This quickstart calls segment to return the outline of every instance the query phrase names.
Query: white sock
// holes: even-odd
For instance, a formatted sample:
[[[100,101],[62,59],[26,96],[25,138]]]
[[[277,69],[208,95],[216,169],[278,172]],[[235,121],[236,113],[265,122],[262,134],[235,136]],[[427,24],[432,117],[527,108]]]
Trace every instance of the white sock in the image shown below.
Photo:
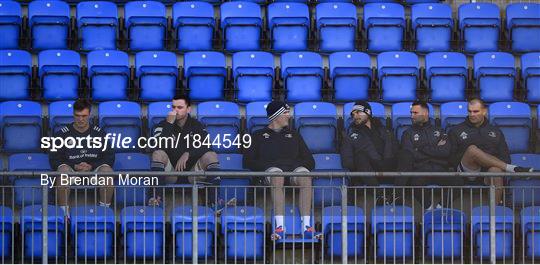
[[[275,217],[275,221],[276,225],[275,226],[276,228],[280,226],[282,226],[284,229],[284,216],[280,216],[276,215]]]
[[[311,216],[302,216],[302,227],[305,231],[306,226],[311,226],[310,217]]]
[[[100,201],[99,204],[99,206],[101,206],[109,208],[111,204],[109,203],[105,203]]]
[[[70,216],[69,211],[69,206],[60,206],[60,208],[64,211],[65,215],[66,216]]]
[[[516,172],[513,170],[517,167],[515,165],[507,164],[506,167],[506,172],[511,172],[509,173],[514,172]]]

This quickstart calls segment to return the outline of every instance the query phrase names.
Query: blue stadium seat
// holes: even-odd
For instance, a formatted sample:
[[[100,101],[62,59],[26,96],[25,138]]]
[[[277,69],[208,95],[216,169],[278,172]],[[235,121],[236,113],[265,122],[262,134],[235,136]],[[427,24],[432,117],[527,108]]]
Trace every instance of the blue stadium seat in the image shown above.
[[[288,52],[281,55],[280,61],[281,69],[281,74],[286,92],[286,97],[288,102],[315,101],[321,100],[322,96],[322,89],[324,77],[323,61],[321,56],[319,54],[312,52]]]
[[[501,52],[483,52],[475,54],[473,59],[474,67],[474,73],[476,81],[476,87],[480,92],[480,96],[485,102],[506,101],[513,101],[514,97],[514,90],[517,73],[515,67],[515,60],[512,54]]]
[[[500,128],[504,135],[509,148],[510,153],[523,153],[529,151],[531,145],[530,138],[532,123],[531,111],[528,104],[520,102],[499,102],[489,105],[489,116],[490,123]]]
[[[172,110],[172,104],[169,100],[165,102],[153,102],[149,104],[148,105],[148,113],[147,117],[148,123],[147,122],[149,135],[153,135],[154,128],[163,120],[167,117],[168,113]]]
[[[512,209],[502,206],[496,206],[495,211],[495,227],[496,239],[495,244],[496,248],[495,255],[497,259],[509,259],[513,257],[514,227],[514,213]],[[471,246],[474,250],[475,256],[481,260],[488,260],[490,257],[490,206],[481,206],[472,209],[471,224],[473,245]]]
[[[236,1],[234,2],[226,2],[221,5],[221,26],[223,34],[224,49],[231,51],[252,51],[260,49],[260,41],[263,29],[263,19],[259,5],[255,3],[242,1]]]
[[[535,206],[533,207],[529,207],[522,209],[520,214],[521,220],[521,228],[523,241],[525,244],[524,248],[525,256],[530,259],[532,258],[536,258],[540,256],[540,206]]]
[[[140,91],[139,98],[144,101],[151,101],[170,100],[174,96],[177,86],[178,68],[176,55],[172,52],[160,51],[148,51],[144,52],[140,52],[135,55],[135,62],[136,74]]]
[[[151,167],[151,163],[150,158],[148,155],[140,153],[116,153],[113,168],[116,171],[150,171]],[[144,205],[147,201],[147,190],[145,186],[141,186],[123,187],[117,186],[115,189],[115,204],[121,207],[137,205]]]
[[[519,178],[509,178],[509,184],[511,191],[513,204],[517,207],[521,207],[532,206],[540,205],[540,180],[532,178],[531,179]],[[524,167],[531,167],[536,169],[540,168],[540,154],[511,154],[511,162],[512,164]]]
[[[68,48],[70,17],[70,7],[65,1],[31,1],[28,6],[28,21],[32,42],[32,48],[37,50],[56,49],[66,49]]]
[[[268,22],[268,28],[272,42],[272,49],[276,51],[300,51],[308,49],[308,42],[310,27],[310,16],[308,6],[304,3],[294,3],[290,2],[280,3],[276,2],[268,5],[268,14],[267,18]]]
[[[341,177],[316,177],[312,179],[313,191],[313,199],[314,205],[318,206],[322,205],[327,206],[341,205],[341,187],[344,185],[348,185],[348,179]],[[314,154],[313,157],[315,161],[315,171],[330,172],[335,171],[333,172],[347,171],[342,168],[340,154]]]
[[[6,102],[0,103],[0,125],[3,151],[8,152],[23,152],[39,150],[40,146],[41,131],[43,127],[41,107],[39,103],[28,101],[8,101]]]
[[[20,50],[0,50],[0,101],[9,100],[13,100],[28,99],[30,96],[30,88],[32,76],[32,59],[29,52]]]
[[[8,257],[12,257],[14,243],[15,224],[14,220],[13,211],[8,207],[4,206],[0,206],[0,258],[2,261],[7,260]]]
[[[522,55],[521,60],[521,68],[522,72],[521,74],[524,83],[523,87],[527,92],[527,102],[540,102],[540,52],[535,53],[530,53]]]
[[[363,24],[367,39],[367,49],[374,52],[391,51],[398,51],[403,49],[403,44],[404,34],[406,27],[405,9],[401,4],[395,3],[369,3],[364,6],[364,24]]]
[[[325,243],[325,254],[332,257],[342,257],[342,210],[341,206],[331,206],[323,208],[322,221],[322,230]],[[351,258],[353,257],[358,258],[364,257],[366,253],[364,248],[366,244],[366,224],[365,215],[363,209],[355,206],[347,206],[347,256]]]
[[[175,252],[176,258],[183,261],[188,260],[193,260],[192,252],[193,246],[193,235],[197,232],[198,240],[198,260],[205,260],[214,256],[214,240],[217,226],[215,218],[215,212],[210,208],[202,206],[198,207],[197,223],[198,223],[197,231],[193,231],[193,210],[191,206],[181,206],[173,209],[171,216],[172,235],[175,240],[174,246],[176,247]]]
[[[414,250],[413,238],[415,233],[414,228],[414,214],[412,208],[405,206],[378,206],[373,209],[371,217],[372,229],[374,243],[373,244],[376,250],[376,259],[393,260],[404,263],[403,261],[413,257],[413,248]]]
[[[263,102],[251,102],[246,105],[246,118],[247,132],[252,133],[257,130],[261,129],[267,126],[269,122],[267,117],[266,108],[269,102],[265,101]]]
[[[226,58],[221,52],[206,51],[204,52],[189,52],[184,55],[184,75],[189,91],[189,97],[195,101],[220,100],[224,98],[225,92],[225,87],[227,79]]]
[[[70,50],[47,50],[39,53],[38,57],[39,69],[38,73],[41,81],[41,87],[44,99],[51,101],[60,100],[72,100],[78,98],[78,91],[80,86],[81,70],[81,60],[80,56],[77,52]]]
[[[212,50],[215,23],[213,6],[207,2],[190,1],[185,2],[178,2],[174,4],[172,9],[173,25],[176,32],[177,44],[178,50],[184,51],[207,50]]]
[[[14,200],[16,205],[23,206],[37,204],[41,204],[43,200],[41,183],[39,178],[11,176],[10,179],[14,186]],[[40,153],[24,153],[20,154],[15,154],[8,157],[8,171],[51,171],[48,155]]]
[[[239,145],[234,145],[235,138],[239,136],[241,120],[239,107],[236,103],[223,101],[208,101],[199,104],[197,107],[197,117],[200,122],[205,125],[210,137],[210,143],[215,143],[212,146],[215,151],[221,153],[234,153],[239,149]]]
[[[78,206],[71,209],[71,237],[75,242],[75,252],[78,259],[92,260],[112,258],[114,256],[115,236],[116,229],[115,214],[112,209],[102,206]]]
[[[0,49],[17,49],[19,46],[20,34],[22,27],[22,20],[23,18],[20,4],[15,1],[2,0],[0,3],[0,35],[3,36],[3,40],[0,44]]]
[[[531,2],[527,3],[511,3],[506,6],[506,25],[507,35],[510,39],[511,43],[511,50],[514,52],[523,52],[540,51],[540,4]]]
[[[464,248],[465,237],[467,221],[465,214],[461,210],[443,208],[427,211],[423,214],[423,238],[425,241],[425,256],[428,260],[429,258],[442,259],[459,258],[465,253]]]
[[[451,48],[451,43],[454,24],[452,16],[452,8],[449,4],[437,3],[425,3],[421,4],[416,4],[411,7],[411,23],[414,34],[415,46],[416,51],[420,52],[449,51]]]
[[[336,152],[337,132],[337,112],[336,108],[332,103],[324,102],[303,102],[295,105],[294,110],[294,121],[295,127],[305,141],[308,147],[312,153],[329,153]]]
[[[412,107],[411,102],[403,102],[397,103],[392,105],[392,126],[396,134],[398,140],[401,141],[401,137],[404,131],[412,125],[411,114],[410,112]],[[430,123],[434,125],[435,123],[435,112],[433,106],[430,104],[428,104],[429,110],[429,115]]]
[[[235,263],[247,260],[259,260],[263,258],[264,248],[265,218],[264,211],[260,208],[249,206],[241,206],[237,207],[228,207],[224,209],[221,218],[221,233],[224,240],[225,248],[225,257],[226,263]]]
[[[165,218],[163,209],[159,207],[135,206],[123,208],[120,215],[121,223],[121,230],[122,234],[125,238],[123,240],[125,256],[130,259],[158,259],[163,257],[164,248]]]
[[[316,19],[315,19],[319,44],[319,50],[324,52],[339,51],[351,51],[355,49],[357,25],[358,24],[357,20],[356,7],[351,3],[340,3],[334,2],[332,3],[321,3],[316,6]]]
[[[90,88],[93,101],[119,100],[125,100],[128,96],[128,89],[130,78],[129,58],[127,54],[121,51],[109,51],[93,51],[87,54],[88,77],[90,82]]]
[[[73,122],[73,116],[74,112],[73,107],[74,101],[58,101],[49,104],[49,108],[48,112],[49,116],[49,124],[48,126],[52,135],[58,131],[63,127]]]
[[[229,202],[232,198],[236,198],[237,205],[244,204],[246,200],[251,182],[250,178],[243,177],[235,178],[229,178],[221,177],[218,183],[214,183],[219,186],[217,189],[217,200],[214,204],[222,205],[222,203]],[[218,159],[220,163],[220,171],[247,171],[243,167],[243,154],[218,154]],[[210,192],[213,193],[212,189]]]
[[[156,1],[129,1],[124,8],[124,20],[126,31],[127,29],[130,50],[163,50],[166,37],[167,22],[166,13],[166,8],[163,3]]]
[[[412,101],[416,99],[416,90],[418,86],[419,72],[419,61],[418,57],[415,53],[407,52],[382,52],[377,57],[378,74],[379,82],[379,87],[381,91],[381,97],[384,102]]]
[[[334,94],[333,97],[336,101],[343,102],[349,101],[364,100],[368,99],[371,86],[371,81],[373,80],[370,56],[364,53],[358,52],[338,52],[330,54],[329,58],[329,77],[332,82],[332,86]]]
[[[485,51],[497,51],[498,49],[499,34],[501,21],[499,7],[493,3],[470,3],[460,5],[458,11],[458,16],[460,33],[460,37],[463,44],[463,48],[465,52],[470,53]]]
[[[141,114],[141,108],[139,104],[135,102],[123,101],[107,101],[99,104],[98,110],[99,120],[99,126],[107,133],[116,134],[117,137],[127,138],[127,137],[131,138],[130,147],[131,148],[117,148],[113,149],[118,152],[122,152],[137,151],[131,147],[136,146],[137,141],[141,134],[142,123]]]
[[[284,237],[280,239],[275,241],[278,244],[282,244],[293,243],[298,244],[309,243],[314,243],[318,241],[318,239],[312,238],[303,238],[303,232],[301,219],[300,212],[298,206],[294,205],[284,205],[284,224],[285,228]],[[271,217],[271,227],[274,228],[276,227],[275,220],[274,210],[272,210]],[[311,222],[310,226],[314,227],[314,222],[313,213],[311,213]]]
[[[263,52],[236,52],[232,58],[232,68],[235,87],[235,98],[241,102],[264,101],[268,101],[272,99],[272,92],[275,73],[274,58],[271,53]]]
[[[414,4],[431,3],[438,3],[442,1],[443,0],[405,0],[403,1],[407,4]]]
[[[373,117],[380,120],[383,126],[386,126],[386,117],[385,108],[383,104],[376,102],[369,102],[370,105],[372,109],[372,117]],[[351,124],[352,121],[351,112],[354,105],[354,102],[349,102],[343,106],[343,111],[342,116],[344,120],[344,123],[345,131],[348,135],[349,131],[349,128]]]
[[[441,104],[440,109],[440,113],[441,127],[447,131],[452,127],[462,122],[467,118],[468,112],[467,108],[469,103],[462,101],[464,102],[450,102]]]
[[[59,206],[47,205],[47,219],[48,227],[47,231],[43,231],[42,224],[43,218],[41,205],[31,205],[23,208],[20,215],[22,241],[24,242],[23,249],[25,259],[33,260],[41,260],[43,253],[43,248],[42,239],[43,233],[47,233],[48,249],[48,259],[54,259],[63,256],[65,243],[64,241],[65,235],[64,211]]]
[[[83,50],[115,50],[117,46],[116,42],[118,31],[118,13],[116,5],[114,3],[103,1],[88,1],[77,4],[77,26],[79,31],[80,47]]]
[[[465,100],[465,94],[467,87],[468,76],[467,65],[467,59],[464,54],[451,52],[434,52],[426,55],[425,60],[427,84],[431,95],[430,97],[433,102],[443,102]]]

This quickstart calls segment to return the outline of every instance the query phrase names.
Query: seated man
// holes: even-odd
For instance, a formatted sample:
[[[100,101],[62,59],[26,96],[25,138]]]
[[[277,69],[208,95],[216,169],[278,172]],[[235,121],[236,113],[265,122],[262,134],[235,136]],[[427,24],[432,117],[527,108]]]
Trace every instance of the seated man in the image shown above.
[[[458,172],[532,172],[533,168],[526,168],[517,166],[510,164],[510,157],[509,150],[504,135],[498,127],[491,125],[486,117],[487,109],[483,101],[475,98],[468,102],[468,116],[466,120],[452,128],[449,133],[449,138],[452,148],[451,165],[456,168]],[[501,176],[497,178],[484,178],[484,182],[489,185],[491,179],[497,188],[495,197],[498,204],[503,204],[503,191],[500,187],[504,187],[504,180]]]
[[[309,172],[313,170],[315,162],[311,153],[301,135],[288,127],[289,119],[290,115],[289,106],[283,102],[273,101],[267,105],[267,115],[270,123],[266,128],[255,131],[252,135],[252,143],[251,147],[247,149],[244,155],[243,162],[244,167],[254,171],[279,172]],[[316,236],[310,220],[311,214],[312,191],[311,189],[312,181],[311,177],[296,177],[290,179],[291,184],[300,186],[300,195],[299,204],[302,221],[303,234],[305,238],[312,238]],[[283,238],[286,228],[284,222],[284,216],[285,196],[283,187],[284,185],[284,177],[269,177],[268,180],[272,188],[272,196],[273,200],[276,226],[271,236],[272,240],[277,240]]]
[[[88,145],[84,139],[81,143],[82,148],[69,148],[63,147],[54,152],[50,151],[50,163],[52,168],[62,173],[67,174],[70,172],[113,172],[112,167],[114,163],[114,154],[109,147],[103,153],[102,148],[88,148]],[[64,139],[71,137],[77,139],[89,137],[94,138],[99,138],[104,142],[106,133],[99,127],[90,125],[89,121],[91,110],[91,105],[90,101],[83,99],[79,99],[73,104],[74,122],[62,128],[53,135]],[[57,203],[64,211],[67,217],[69,215],[69,205],[70,187],[65,185],[61,185],[60,178],[56,178],[56,197]],[[99,189],[99,205],[109,207],[111,203],[114,191],[114,187],[110,186],[101,186]]]

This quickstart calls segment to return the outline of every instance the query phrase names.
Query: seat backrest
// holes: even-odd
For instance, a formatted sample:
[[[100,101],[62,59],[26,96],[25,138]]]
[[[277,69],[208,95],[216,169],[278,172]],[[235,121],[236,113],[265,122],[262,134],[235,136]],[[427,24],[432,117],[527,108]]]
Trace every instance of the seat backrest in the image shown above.
[[[419,69],[419,61],[418,57],[415,53],[409,52],[382,52],[377,57],[377,66],[379,70],[379,77],[383,75],[382,69],[387,68],[391,68],[395,69],[404,68],[402,69],[409,68],[414,68]]]
[[[478,232],[476,231],[481,228],[477,225],[486,224],[490,224],[490,206],[479,206],[472,209],[471,218],[471,224],[473,227],[473,231]],[[507,207],[503,206],[495,206],[495,220],[496,224],[502,224],[504,223],[508,225],[513,225],[514,219],[514,214],[513,210]],[[486,228],[489,229],[489,226],[484,226],[484,232]]]
[[[262,18],[261,9],[259,5],[255,3],[251,2],[239,1],[235,1],[233,2],[225,2],[220,6],[221,14],[221,27],[224,28],[229,25],[229,19],[236,19],[234,18],[244,19],[249,18],[250,20],[257,19],[262,22]]]
[[[88,53],[87,58],[88,75],[91,77],[94,73],[98,73],[102,71],[106,72],[112,67],[116,68],[121,69],[122,72],[126,72],[129,76],[129,57],[126,52],[121,51],[117,51],[111,50],[104,51],[93,51]]]
[[[469,104],[466,102],[450,102],[441,104],[440,111],[441,126],[443,129],[447,129],[452,126],[454,126],[464,121],[468,114],[467,108]]]
[[[172,104],[169,100],[165,102],[154,102],[149,104],[148,107],[148,126],[150,130],[151,134],[152,134],[153,129],[158,123],[166,118],[168,114],[172,109]]]
[[[76,12],[77,18],[77,24],[80,28],[86,21],[95,23],[96,22],[102,23],[107,22],[111,24],[116,24],[118,17],[118,12],[116,4],[110,2],[102,1],[85,1],[77,4]]]
[[[249,133],[252,133],[254,130],[259,129],[265,126],[269,123],[267,117],[266,108],[269,102],[251,102],[246,105],[246,119],[247,129]]]
[[[521,230],[525,238],[525,234],[528,233],[532,232],[534,233],[538,233],[538,227],[540,224],[540,206],[530,206],[522,209],[520,213],[521,221]],[[529,247],[531,247],[530,244]]]
[[[521,57],[521,66],[522,76],[525,80],[530,74],[539,75],[540,75],[540,52],[533,52],[535,53],[531,53],[523,54]]]
[[[78,229],[84,232],[93,232],[95,228],[95,230],[104,230],[110,233],[114,231],[115,219],[115,215],[114,210],[108,207],[100,206],[86,205],[88,206],[77,206],[70,209],[71,232],[76,233]]]
[[[36,102],[30,101],[8,101],[0,103],[0,128],[4,124],[6,117],[21,118],[25,118],[29,117],[33,119],[41,125],[41,119],[42,113],[40,104]]]
[[[2,73],[1,70],[6,69],[9,73],[13,73],[14,70],[17,70],[17,72],[26,73],[31,75],[32,69],[32,58],[30,53],[26,51],[20,50],[0,50],[0,73]]]
[[[171,232],[174,234],[177,232],[187,230],[192,230],[193,216],[193,210],[192,206],[181,206],[173,209],[171,213],[170,218],[172,226]],[[198,230],[206,232],[214,232],[216,220],[215,219],[215,213],[213,209],[209,207],[202,206],[198,206],[197,219],[199,226]]]
[[[59,17],[69,20],[70,14],[70,7],[66,2],[62,1],[31,1],[28,6],[28,10],[29,24],[31,27],[33,24],[35,19],[39,17],[41,18],[46,17]]]
[[[388,21],[384,24],[388,24],[388,22],[395,22],[394,24],[400,23],[404,27],[406,22],[405,17],[405,11],[404,7],[400,4],[396,3],[371,3],[364,5],[364,28],[367,30],[371,25],[377,21]]]
[[[150,158],[148,155],[140,153],[115,153],[115,160],[113,166],[114,170],[119,170],[140,171],[145,171],[150,170],[151,163]]]
[[[228,125],[235,126],[239,127],[240,123],[240,112],[239,107],[236,103],[224,101],[209,101],[198,104],[197,109],[197,116],[198,120],[207,125],[213,124],[218,125]]]
[[[0,226],[8,232],[12,231],[12,230],[14,227],[14,221],[13,223],[14,218],[12,209],[8,207],[4,206],[0,206]],[[8,242],[4,243],[5,244]]]
[[[372,232],[376,233],[379,232],[378,228],[380,224],[389,224],[400,223],[408,225],[414,224],[414,216],[412,208],[407,206],[392,206],[386,205],[384,206],[379,206],[375,207],[372,211],[371,217],[372,225]],[[394,228],[389,227],[389,229],[394,230]]]
[[[339,171],[343,170],[341,162],[341,158],[340,154],[313,154],[313,155],[315,162],[315,170],[322,171]]]
[[[7,0],[3,0],[1,1],[0,2],[0,18],[7,21],[14,22],[17,24],[20,24],[22,19],[22,11],[21,6],[18,2],[14,1]]]
[[[64,69],[62,68],[68,67],[74,71],[78,68],[80,68],[81,60],[80,55],[76,51],[70,50],[47,50],[41,51],[38,55],[38,59],[39,75],[43,76],[50,68],[51,70],[59,68]],[[80,75],[80,69],[79,72]]]
[[[158,1],[128,1],[124,7],[124,11],[125,27],[129,28],[133,22],[134,23],[138,18],[153,18],[166,19],[166,6],[162,3]]]
[[[305,123],[308,119],[317,123],[326,124],[330,126],[337,126],[337,111],[335,105],[331,103],[325,102],[303,102],[295,105],[294,108],[294,116],[295,126],[297,129]]]
[[[41,223],[43,219],[42,206],[40,205],[31,205],[23,208],[20,213],[21,230],[23,233],[27,231],[29,232],[33,232],[36,230],[42,230],[41,225],[36,225]],[[63,232],[65,227],[65,219],[64,210],[60,206],[48,205],[47,208],[47,221],[49,225],[48,231]]]
[[[323,209],[322,220],[323,233],[329,233],[332,228],[336,230],[333,232],[341,231],[341,226],[337,226],[336,224],[342,224],[342,206],[328,206]],[[353,206],[347,206],[347,223],[351,225],[351,227],[347,227],[349,231],[356,231],[356,233],[364,232],[365,214],[363,209],[359,207]]]
[[[453,52],[434,52],[427,54],[425,58],[426,74],[428,78],[434,73],[444,73],[446,69],[460,69],[467,77],[467,59],[465,55],[461,53]]]
[[[74,101],[59,101],[57,102],[53,102],[49,104],[49,128],[53,133],[60,129],[61,127],[69,124],[73,122],[73,107]]]
[[[162,231],[164,230],[165,221],[164,214],[164,210],[160,207],[138,206],[130,206],[122,209],[120,216],[121,221],[121,225],[123,233],[127,233],[130,228],[136,227],[135,223],[136,224],[141,224],[141,231],[151,232]]]
[[[367,73],[371,74],[371,60],[369,55],[365,53],[361,52],[336,52],[331,54],[330,55],[328,60],[329,62],[329,66],[330,76],[333,78],[341,69],[346,73],[346,69],[364,69]]]
[[[233,74],[235,77],[238,75],[238,71],[245,69],[252,69],[256,68],[261,69],[266,69],[268,74],[273,74],[275,67],[274,62],[274,58],[272,54],[267,52],[238,52],[233,54],[232,59],[232,64]]]
[[[11,171],[38,170],[51,170],[49,161],[49,157],[47,154],[39,153],[22,153],[18,154],[14,154],[9,156],[8,161],[8,170]]]
[[[525,125],[529,127],[531,126],[531,121],[532,121],[530,108],[528,104],[521,102],[497,102],[489,105],[489,117],[490,123],[499,126],[510,125],[508,126],[517,125]]]
[[[184,76],[189,77],[192,75],[193,69],[197,69],[206,68],[211,69],[220,68],[225,69],[226,65],[226,59],[224,54],[219,52],[207,51],[202,52],[189,52],[184,55]]]
[[[307,5],[303,3],[299,3],[287,2],[285,3],[277,2],[268,5],[267,18],[269,31],[276,25],[281,25],[279,24],[287,25],[288,23],[295,22],[295,24],[300,24],[303,20],[306,24],[306,28],[310,26],[309,20],[310,16],[309,9]]]
[[[106,125],[106,120],[112,119],[119,120],[123,120],[122,124],[127,125],[131,125],[140,126],[141,120],[141,108],[139,104],[135,102],[123,101],[109,101],[100,103],[98,107],[98,111],[100,126]]]
[[[151,72],[153,67],[170,69],[171,73],[175,73],[177,75],[178,68],[176,55],[174,53],[166,51],[145,51],[139,52],[135,55],[135,62],[136,74],[139,78],[143,72]]]
[[[351,23],[356,26],[357,20],[356,7],[351,3],[334,2],[330,3],[321,3],[317,4],[316,9],[316,23],[319,28],[321,24],[326,19],[345,19],[350,20]]]
[[[540,154],[522,154],[518,153],[520,154],[511,154],[511,163],[522,167],[531,167],[537,170],[540,169]]]
[[[189,1],[185,2],[177,2],[173,5],[172,9],[173,25],[176,29],[184,21],[189,24],[189,20],[195,18],[203,18],[207,19],[213,23],[214,21],[214,11],[212,6],[210,3],[198,1]]]
[[[428,233],[441,232],[464,233],[467,222],[467,218],[464,212],[456,209],[444,208],[440,208],[442,209],[437,209],[426,211],[423,216],[423,224],[424,222],[423,230],[424,234]],[[445,224],[450,226],[442,231],[438,229],[434,229],[434,225],[438,225],[443,225]]]
[[[461,4],[458,9],[458,14],[459,26],[462,30],[467,24],[471,24],[472,21],[498,21],[497,24],[500,24],[500,12],[499,8],[496,4],[492,3],[468,3],[464,4]]]
[[[226,232],[235,232],[240,233],[245,232],[260,233],[264,233],[265,218],[263,209],[258,207],[250,206],[231,206],[225,208],[221,216],[221,220],[222,228],[221,230],[222,234],[226,234]]]
[[[528,3],[511,3],[506,6],[506,27],[509,31],[513,26],[515,24],[521,22],[518,20],[526,20],[528,21],[533,20],[536,22],[533,24],[540,26],[539,21],[540,23],[540,3],[535,3],[530,2]],[[531,24],[530,22],[525,24]]]
[[[479,52],[474,55],[473,60],[475,77],[477,78],[482,73],[484,69],[488,68],[493,69],[500,69],[504,70],[515,71],[515,59],[513,55],[509,53],[503,52]]]
[[[218,159],[220,163],[220,169],[223,170],[238,171],[242,171],[244,170],[243,165],[243,155],[241,154],[224,154],[220,153],[222,154],[218,154]]]
[[[452,11],[452,7],[448,4],[442,3],[422,3],[420,4],[416,4],[411,7],[411,24],[413,29],[416,29],[418,25],[428,25],[436,21],[443,21],[449,25],[453,25]],[[436,23],[440,24],[441,22]]]
[[[284,78],[288,76],[288,72],[289,68],[294,68],[313,69],[313,71],[322,71],[323,67],[323,60],[321,56],[317,53],[311,52],[288,52],[282,54],[280,58],[281,72],[282,77]]]

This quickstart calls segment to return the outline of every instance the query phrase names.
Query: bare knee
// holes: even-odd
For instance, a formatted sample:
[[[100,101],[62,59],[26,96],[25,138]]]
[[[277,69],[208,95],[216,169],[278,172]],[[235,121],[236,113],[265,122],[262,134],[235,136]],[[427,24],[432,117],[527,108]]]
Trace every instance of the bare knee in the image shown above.
[[[208,151],[201,157],[199,161],[200,161],[202,167],[205,168],[209,165],[214,163],[218,163],[219,162],[218,157],[216,153],[212,151]]]
[[[103,165],[98,168],[98,172],[113,172],[113,170],[110,166],[105,164],[106,165]]]
[[[164,163],[164,164],[167,163],[168,159],[168,156],[164,150],[157,150],[152,153],[152,161],[156,161]]]
[[[270,181],[272,186],[275,187],[283,187],[284,185],[284,177],[271,177],[271,181]]]
[[[60,165],[57,170],[58,171],[63,173],[70,172],[74,172],[74,171],[70,166],[63,164],[64,165]]]

